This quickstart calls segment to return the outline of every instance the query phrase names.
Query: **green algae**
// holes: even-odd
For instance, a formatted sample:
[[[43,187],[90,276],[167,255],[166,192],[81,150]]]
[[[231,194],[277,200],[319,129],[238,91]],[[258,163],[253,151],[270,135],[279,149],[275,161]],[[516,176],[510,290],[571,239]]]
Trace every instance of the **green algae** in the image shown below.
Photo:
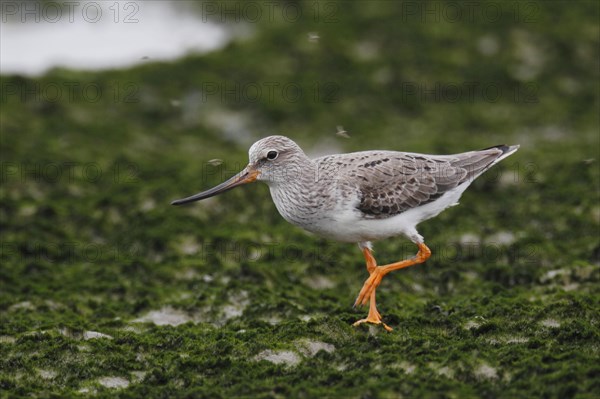
[[[2,75],[3,88],[22,89],[56,83],[98,84],[107,94],[95,102],[66,98],[56,101],[3,94],[0,115],[2,144],[0,308],[0,387],[5,397],[340,397],[373,398],[418,397],[594,398],[600,394],[598,358],[600,183],[598,128],[598,4],[583,1],[532,3],[535,18],[528,22],[511,15],[493,23],[436,23],[407,18],[393,2],[352,2],[336,8],[335,20],[303,18],[295,22],[261,20],[252,38],[204,56],[192,56],[173,63],[151,63],[128,70],[95,73],[55,70],[38,79]],[[376,148],[449,153],[504,143],[521,143],[521,150],[474,183],[457,206],[420,227],[434,253],[428,263],[388,276],[378,291],[378,305],[393,333],[372,326],[350,327],[367,312],[351,306],[366,276],[362,256],[355,246],[322,241],[289,225],[278,216],[265,186],[243,187],[214,200],[184,208],[169,207],[169,201],[218,183],[245,165],[248,136],[228,137],[221,124],[236,118],[256,137],[282,132],[309,149],[322,145],[349,151]],[[247,102],[216,96],[194,102],[205,84],[241,84],[294,83],[308,94],[293,103],[280,95]],[[407,84],[475,82],[499,87],[506,95],[493,100],[436,101],[406,95]],[[375,255],[382,263],[414,254],[413,245],[400,239],[377,243]],[[523,68],[522,43],[541,51],[544,62],[534,78],[524,79],[515,70]],[[112,95],[116,83],[136,88],[132,101]],[[480,53],[481,40],[498,43],[493,58]],[[334,135],[338,124],[349,131],[350,140]],[[526,102],[514,93],[535,94],[535,101]],[[320,34],[317,44],[307,40],[310,31]],[[207,164],[210,159],[223,159],[222,165]]]

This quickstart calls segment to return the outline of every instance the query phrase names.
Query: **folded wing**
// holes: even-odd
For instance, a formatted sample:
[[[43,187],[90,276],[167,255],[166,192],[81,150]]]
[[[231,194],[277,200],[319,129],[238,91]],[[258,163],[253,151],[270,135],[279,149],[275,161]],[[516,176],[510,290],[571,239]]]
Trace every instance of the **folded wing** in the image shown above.
[[[343,172],[355,186],[359,193],[360,201],[357,208],[365,218],[380,219],[391,217],[412,208],[424,205],[433,201],[454,188],[468,181],[472,181],[496,162],[510,148],[505,146],[496,146],[488,149],[446,156],[435,156],[396,152],[372,152],[367,159],[356,158],[353,164],[347,166]]]

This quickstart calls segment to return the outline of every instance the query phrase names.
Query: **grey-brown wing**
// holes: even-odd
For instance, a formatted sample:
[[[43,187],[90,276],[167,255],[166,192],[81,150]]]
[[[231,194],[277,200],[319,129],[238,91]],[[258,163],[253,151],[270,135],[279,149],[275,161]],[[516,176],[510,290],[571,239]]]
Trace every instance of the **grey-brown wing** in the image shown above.
[[[432,156],[408,153],[390,152],[372,152],[367,159],[362,159],[344,171],[344,175],[355,184],[360,194],[360,202],[356,208],[367,218],[382,219],[404,212],[409,209],[423,205],[433,201],[448,191],[468,180],[477,177],[493,164],[505,152],[500,146],[484,150],[446,156]]]

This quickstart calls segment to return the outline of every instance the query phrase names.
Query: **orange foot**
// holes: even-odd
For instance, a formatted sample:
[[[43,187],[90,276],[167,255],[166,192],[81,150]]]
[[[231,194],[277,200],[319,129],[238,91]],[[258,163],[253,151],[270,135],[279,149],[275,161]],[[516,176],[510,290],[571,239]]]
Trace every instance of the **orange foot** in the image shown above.
[[[372,292],[370,299],[370,303],[369,312],[367,318],[362,319],[357,321],[352,325],[355,327],[363,323],[380,324],[388,331],[392,331],[393,329],[384,323],[382,321],[381,316],[376,307],[375,296],[375,291]]]
[[[363,252],[366,262],[367,269],[370,275],[364,284],[355,302],[354,307],[364,305],[368,302],[370,302],[369,312],[367,318],[359,320],[352,325],[357,326],[363,323],[382,324],[387,331],[393,331],[391,328],[382,322],[380,313],[376,309],[375,296],[376,290],[385,275],[392,271],[407,267],[424,262],[430,257],[431,253],[430,249],[423,243],[417,243],[419,250],[417,254],[414,258],[398,262],[383,266],[377,266],[376,262],[369,248],[367,247],[363,248]]]

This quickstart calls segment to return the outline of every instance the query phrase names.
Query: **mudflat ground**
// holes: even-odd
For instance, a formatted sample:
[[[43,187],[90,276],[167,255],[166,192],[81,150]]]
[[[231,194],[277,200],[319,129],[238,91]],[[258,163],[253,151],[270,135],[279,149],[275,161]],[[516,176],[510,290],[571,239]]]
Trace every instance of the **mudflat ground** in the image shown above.
[[[528,398],[596,398],[600,396],[599,335],[600,226],[599,53],[598,3],[589,1],[522,2],[531,8],[506,8],[498,19],[476,13],[473,18],[448,19],[440,8],[439,21],[403,8],[399,2],[357,2],[331,3],[315,16],[312,3],[300,3],[305,15],[293,21],[278,14],[249,23],[251,35],[215,52],[170,63],[151,62],[126,70],[91,72],[56,69],[42,77],[2,76],[0,119],[1,147],[0,387],[3,397],[173,397]],[[219,183],[247,164],[247,148],[256,138],[281,133],[295,139],[309,154],[384,149],[430,153],[454,153],[504,143],[521,145],[521,149],[476,181],[456,206],[420,227],[434,254],[425,264],[388,275],[378,291],[378,305],[393,333],[374,326],[351,327],[367,310],[351,308],[367,273],[358,247],[321,240],[288,224],[278,215],[265,185],[246,186],[198,204],[176,208],[168,203]],[[375,255],[383,263],[414,255],[415,248],[402,237],[375,244]],[[52,96],[56,85],[63,96]]]

